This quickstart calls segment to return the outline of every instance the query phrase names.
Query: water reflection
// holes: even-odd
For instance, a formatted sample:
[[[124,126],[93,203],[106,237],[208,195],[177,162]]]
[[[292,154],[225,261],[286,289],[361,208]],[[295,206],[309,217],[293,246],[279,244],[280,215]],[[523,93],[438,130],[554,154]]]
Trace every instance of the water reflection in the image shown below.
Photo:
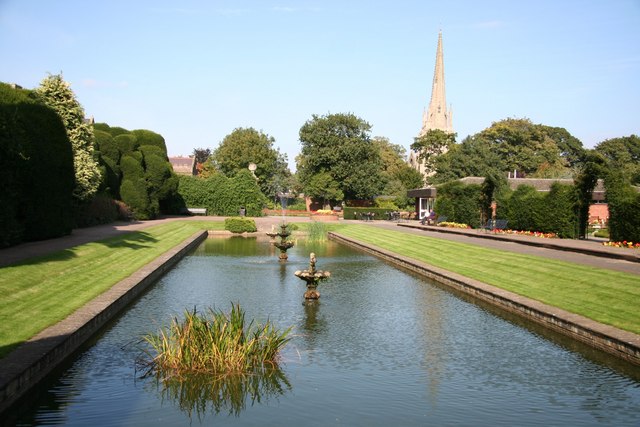
[[[174,378],[164,378],[158,375],[155,382],[150,382],[148,387],[153,387],[159,392],[163,402],[170,402],[192,420],[195,415],[201,422],[208,413],[233,415],[237,417],[246,409],[248,403],[252,406],[256,403],[266,402],[270,399],[283,395],[291,390],[291,385],[284,372],[276,366],[249,373],[239,373],[216,376],[197,374],[180,379]]]

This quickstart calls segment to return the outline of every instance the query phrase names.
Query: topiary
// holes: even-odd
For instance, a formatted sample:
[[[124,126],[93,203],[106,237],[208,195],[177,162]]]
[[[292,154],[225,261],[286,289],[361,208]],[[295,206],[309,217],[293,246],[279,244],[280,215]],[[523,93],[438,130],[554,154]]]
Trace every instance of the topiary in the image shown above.
[[[231,231],[233,233],[256,232],[257,228],[254,220],[249,218],[232,217],[225,219],[225,230]]]

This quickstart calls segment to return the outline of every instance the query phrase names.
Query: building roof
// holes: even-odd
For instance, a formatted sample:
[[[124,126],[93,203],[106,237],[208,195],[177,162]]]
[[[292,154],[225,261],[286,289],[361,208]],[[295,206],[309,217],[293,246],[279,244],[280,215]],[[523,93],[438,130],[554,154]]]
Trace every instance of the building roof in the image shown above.
[[[171,164],[173,169],[176,174],[189,175],[194,175],[195,167],[195,157],[191,156],[186,157],[184,156],[175,156],[169,157],[169,161]]]

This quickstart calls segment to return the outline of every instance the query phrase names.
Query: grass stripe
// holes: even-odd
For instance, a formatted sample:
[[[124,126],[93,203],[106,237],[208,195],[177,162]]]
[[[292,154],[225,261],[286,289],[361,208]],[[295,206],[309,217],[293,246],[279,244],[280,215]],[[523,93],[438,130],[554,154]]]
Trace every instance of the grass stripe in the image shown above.
[[[0,269],[0,358],[16,346],[46,328],[63,319],[74,311],[118,282],[180,243],[197,231],[204,229],[224,229],[223,222],[199,221],[174,221],[100,241],[89,243],[41,257],[34,258]]]

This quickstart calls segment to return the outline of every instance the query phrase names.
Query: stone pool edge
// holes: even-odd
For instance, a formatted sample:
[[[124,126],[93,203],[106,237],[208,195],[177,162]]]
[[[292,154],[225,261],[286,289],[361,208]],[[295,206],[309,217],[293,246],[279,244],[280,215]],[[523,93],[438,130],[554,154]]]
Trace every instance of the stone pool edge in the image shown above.
[[[611,326],[603,324],[587,318],[487,284],[395,253],[364,242],[341,235],[336,232],[329,232],[330,238],[344,244],[357,248],[426,277],[433,279],[451,288],[469,295],[543,326],[632,363],[640,366],[640,335]]]
[[[36,385],[108,322],[112,319],[186,255],[208,237],[209,231],[198,231],[182,242],[158,257],[92,300],[58,323],[42,331],[0,360],[0,414],[7,409]]]

